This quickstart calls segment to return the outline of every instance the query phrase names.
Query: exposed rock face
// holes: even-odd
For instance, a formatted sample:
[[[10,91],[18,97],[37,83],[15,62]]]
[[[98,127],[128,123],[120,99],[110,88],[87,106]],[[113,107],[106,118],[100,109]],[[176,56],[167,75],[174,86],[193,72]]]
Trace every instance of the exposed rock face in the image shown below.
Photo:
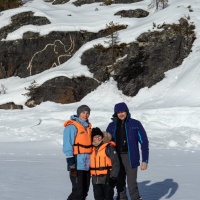
[[[13,41],[0,41],[0,78],[5,78],[13,76],[18,76],[22,78],[37,74],[49,69],[57,66],[65,62],[74,55],[74,54],[83,44],[89,40],[95,38],[91,36],[95,34],[89,34],[85,35],[80,32],[51,32],[50,34],[40,37],[35,33],[28,32],[24,35],[24,39],[21,39]]]
[[[64,104],[80,101],[82,98],[95,89],[103,82],[111,77],[117,81],[118,87],[125,95],[132,96],[136,95],[142,87],[150,87],[164,78],[164,72],[176,67],[182,63],[183,59],[187,57],[191,50],[192,44],[195,39],[194,30],[194,25],[188,23],[186,19],[181,19],[179,24],[166,25],[166,24],[154,26],[157,30],[141,34],[136,41],[129,44],[121,44],[115,43],[106,48],[101,45],[98,45],[84,52],[81,58],[82,64],[87,66],[97,80],[86,77],[79,77],[70,79],[66,77],[57,77],[46,82],[41,86],[33,88],[26,103],[27,106],[33,107],[47,101],[51,101]],[[24,33],[23,38],[13,41],[4,41],[8,34],[16,30],[25,25],[31,24],[36,25],[45,25],[51,23],[47,18],[35,16],[33,12],[24,12],[12,17],[10,24],[0,29],[0,79],[15,76],[23,78],[37,74],[54,67],[56,67],[70,59],[81,46],[89,41],[110,35],[115,31],[124,29],[127,27],[122,25],[109,27],[96,33],[91,33],[86,31],[72,32],[52,32],[47,35],[41,36],[36,32],[28,32]],[[146,17],[149,13],[140,9],[135,10],[121,11],[115,14],[123,17]],[[0,109],[22,109],[23,105],[15,105],[12,101],[6,104],[0,105]],[[104,5],[107,0],[78,0],[73,3],[78,6],[89,3],[100,2]],[[64,4],[70,0],[43,0],[53,4]],[[141,0],[116,0],[111,3],[133,3]]]
[[[22,6],[22,2],[19,0],[0,0],[0,12],[5,10],[10,9],[16,8]]]
[[[119,3],[124,4],[139,2],[142,0],[113,0],[115,1],[109,0],[78,0],[72,3],[75,4],[73,5],[80,6],[85,4],[89,4],[97,2],[101,2],[107,4],[109,3],[107,2],[111,2],[113,4],[121,4]]]
[[[23,109],[23,106],[21,105],[16,105],[15,103],[11,102],[8,103],[0,105],[0,109]]]
[[[52,2],[52,5],[60,4],[64,4],[70,1],[71,0],[43,0],[46,2]]]
[[[13,76],[18,76],[22,78],[34,75],[42,72],[49,69],[57,66],[69,60],[80,47],[87,42],[94,39],[105,36],[109,34],[107,29],[99,31],[98,33],[92,33],[84,31],[76,32],[52,32],[47,35],[41,36],[37,33],[29,32],[24,33],[23,39],[19,39],[14,41],[0,41],[0,78],[7,78]],[[7,35],[10,29],[7,30],[4,26],[0,31],[5,35]],[[27,18],[23,18],[24,16],[28,17],[31,13],[24,13],[20,15],[26,22]],[[116,26],[118,31],[127,27],[126,26]],[[14,31],[17,27],[13,27],[10,25],[8,26],[13,29]],[[15,21],[19,18],[15,16],[13,20]],[[19,21],[23,21],[20,17]],[[13,26],[16,24],[12,23]]]
[[[159,27],[163,29],[162,31],[148,32],[142,34],[138,37],[136,42],[127,45],[123,48],[119,46],[114,53],[114,56],[116,61],[113,65],[112,58],[112,54],[111,48],[101,50],[96,48],[91,49],[85,52],[82,56],[82,64],[87,65],[90,69],[93,74],[94,72],[94,77],[101,81],[108,79],[112,75],[117,82],[119,89],[121,89],[125,95],[132,96],[136,95],[141,88],[146,87],[150,87],[160,81],[164,78],[164,72],[165,72],[178,66],[182,63],[183,59],[187,57],[191,50],[192,45],[194,40],[195,40],[194,27],[192,24],[188,24],[187,20],[181,19],[179,24],[167,25],[163,25]],[[89,55],[93,55],[90,58]],[[121,59],[117,61],[120,57]]]
[[[29,93],[31,94],[30,99],[25,104],[29,107],[33,107],[42,103],[46,101],[50,101],[63,104],[71,103],[79,101],[85,96],[92,91],[98,87],[100,83],[99,83],[95,80],[91,78],[88,78],[84,76],[79,77],[70,79],[66,77],[59,77],[49,80],[42,85],[36,88],[33,88],[31,92]]]
[[[114,0],[114,3],[119,4],[123,4],[134,3],[142,1],[143,0]]]
[[[114,14],[116,15],[120,15],[121,17],[136,18],[143,18],[148,16],[149,14],[150,13],[146,11],[141,9],[137,9],[133,10],[123,10],[116,13]]]
[[[50,24],[50,22],[47,18],[43,17],[34,16],[34,13],[30,11],[31,12],[26,12],[20,13],[11,17],[11,24],[8,25],[0,29],[0,40],[5,39],[7,37],[8,33],[10,33],[18,29],[23,26],[31,24],[34,25],[43,25]]]

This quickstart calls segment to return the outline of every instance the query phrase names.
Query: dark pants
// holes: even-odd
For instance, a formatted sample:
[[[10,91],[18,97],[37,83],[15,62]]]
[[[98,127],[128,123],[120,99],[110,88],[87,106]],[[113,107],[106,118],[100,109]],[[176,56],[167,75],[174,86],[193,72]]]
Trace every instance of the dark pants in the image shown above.
[[[138,200],[140,197],[138,189],[137,178],[137,167],[132,168],[129,160],[128,154],[119,154],[120,162],[120,172],[119,172],[117,185],[118,199],[127,199],[126,192],[126,177],[128,186],[129,194],[131,198],[131,200]]]
[[[77,173],[77,177],[74,177],[70,176],[70,178],[72,185],[72,191],[70,195],[68,196],[67,200],[85,200],[87,196],[89,190],[90,182],[90,172],[88,171],[78,170]]]
[[[94,199],[97,200],[113,200],[114,194],[114,188],[109,185],[105,184],[95,184],[93,185]]]

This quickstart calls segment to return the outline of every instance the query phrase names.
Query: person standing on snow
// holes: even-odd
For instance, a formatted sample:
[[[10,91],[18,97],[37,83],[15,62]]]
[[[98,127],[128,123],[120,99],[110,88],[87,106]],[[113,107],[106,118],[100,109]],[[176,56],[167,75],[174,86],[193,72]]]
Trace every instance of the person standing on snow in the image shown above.
[[[116,144],[116,149],[119,156],[120,164],[120,171],[118,177],[118,181],[116,186],[118,195],[118,200],[127,200],[126,191],[126,178],[127,176],[127,181],[129,193],[132,200],[140,200],[142,199],[139,193],[137,181],[137,174],[138,166],[140,166],[141,170],[146,170],[148,162],[149,156],[149,144],[148,140],[147,135],[140,121],[131,118],[131,115],[127,106],[124,102],[115,105],[114,107],[113,122],[110,123],[107,128],[106,131],[110,133]],[[139,142],[141,147],[142,160],[140,164]]]
[[[91,125],[88,120],[90,113],[90,108],[86,105],[81,105],[77,110],[77,115],[71,116],[70,120],[67,120],[64,124],[65,127],[63,135],[63,151],[66,156],[66,159],[68,167],[68,171],[70,171],[70,178],[72,185],[72,193],[68,196],[67,200],[85,200],[88,194],[90,183],[90,173],[89,169],[90,161],[90,155],[92,151],[91,136]]]
[[[115,143],[110,139],[112,138],[110,134],[106,132],[102,132],[98,127],[92,129],[93,150],[90,159],[90,171],[92,178],[93,189],[94,197],[95,200],[113,200],[114,194],[114,188],[116,184],[120,166],[119,165],[119,161],[118,156],[115,149]]]

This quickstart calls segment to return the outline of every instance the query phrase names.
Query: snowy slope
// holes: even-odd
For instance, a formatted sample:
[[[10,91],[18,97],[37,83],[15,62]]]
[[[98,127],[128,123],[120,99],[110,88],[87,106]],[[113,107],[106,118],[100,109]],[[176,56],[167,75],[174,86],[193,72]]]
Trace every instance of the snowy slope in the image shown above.
[[[144,88],[140,90],[136,97],[127,97],[118,90],[115,81],[111,79],[86,96],[79,102],[66,105],[56,104],[52,102],[46,102],[34,108],[24,108],[24,110],[0,110],[0,191],[0,200],[23,200],[27,199],[48,200],[58,200],[65,199],[71,188],[65,164],[65,158],[62,152],[62,140],[63,122],[68,119],[70,115],[75,114],[78,106],[86,103],[91,109],[90,120],[94,127],[99,126],[103,131],[107,126],[113,113],[114,104],[122,101],[126,102],[130,109],[132,117],[141,121],[147,132],[150,143],[150,158],[149,169],[144,172],[139,172],[139,184],[144,200],[156,200],[168,198],[172,200],[198,200],[198,177],[200,141],[200,54],[200,2],[196,0],[169,0],[169,5],[166,9],[155,12],[151,9],[149,17],[142,19],[124,19],[112,14],[123,9],[132,9],[141,8],[146,10],[150,1],[146,0],[137,3],[120,5],[116,4],[109,6],[100,6],[100,3],[91,4],[75,7],[72,2],[62,5],[53,5],[42,0],[33,0],[20,8],[4,11],[0,17],[0,28],[10,23],[11,16],[20,12],[34,10],[35,15],[47,17],[52,23],[44,26],[25,26],[9,34],[6,40],[14,40],[22,37],[23,33],[27,31],[38,31],[41,35],[47,34],[51,31],[60,31],[85,30],[96,32],[104,28],[110,21],[129,25],[128,29],[118,32],[122,42],[132,42],[141,33],[152,29],[153,21],[157,24],[168,23],[177,23],[181,17],[190,16],[190,21],[195,23],[196,39],[190,54],[179,67],[165,73],[166,78],[150,88]],[[33,80],[40,84],[51,78],[63,75],[69,77],[83,75],[93,77],[87,67],[80,64],[80,57],[83,52],[98,43],[103,42],[106,38],[101,38],[84,44],[70,60],[60,66],[31,77],[22,79],[15,77],[0,80],[0,83],[7,87],[6,94],[0,94],[0,104],[13,101],[17,104],[24,104],[27,99],[23,94],[27,92],[23,89],[29,86]],[[93,200],[92,187],[88,199]],[[193,12],[189,12],[188,5],[192,8]]]

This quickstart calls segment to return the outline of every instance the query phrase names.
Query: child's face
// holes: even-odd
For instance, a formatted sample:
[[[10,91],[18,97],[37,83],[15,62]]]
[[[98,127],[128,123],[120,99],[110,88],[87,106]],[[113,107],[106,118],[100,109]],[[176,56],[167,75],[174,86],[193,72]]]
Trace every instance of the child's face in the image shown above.
[[[93,141],[95,142],[96,141],[101,141],[102,140],[102,136],[101,135],[97,135],[93,137]]]

